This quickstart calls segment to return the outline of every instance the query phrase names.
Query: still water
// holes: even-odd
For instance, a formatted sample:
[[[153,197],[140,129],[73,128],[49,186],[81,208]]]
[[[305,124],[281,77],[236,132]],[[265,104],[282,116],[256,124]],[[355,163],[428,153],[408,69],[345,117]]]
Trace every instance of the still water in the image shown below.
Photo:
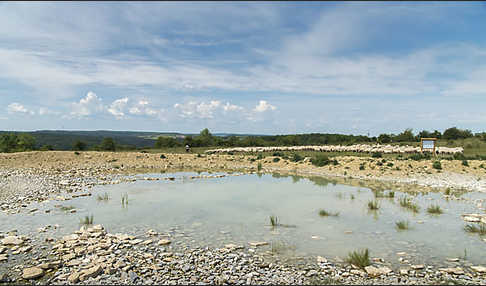
[[[476,264],[486,264],[486,243],[480,235],[467,233],[463,230],[465,223],[459,215],[478,211],[472,202],[446,199],[439,193],[430,192],[413,196],[396,190],[394,198],[377,198],[380,208],[376,211],[368,211],[367,203],[375,197],[371,189],[334,183],[322,178],[309,179],[295,176],[265,175],[250,174],[217,178],[189,178],[193,176],[204,176],[208,173],[178,172],[179,173],[146,174],[134,176],[140,178],[146,177],[161,178],[175,177],[175,180],[159,180],[155,181],[139,180],[134,182],[93,187],[92,197],[77,198],[62,202],[54,201],[32,205],[40,209],[36,214],[0,215],[2,230],[18,229],[20,234],[48,225],[60,224],[60,228],[55,231],[55,235],[68,234],[79,228],[80,217],[93,215],[95,224],[102,224],[111,233],[125,233],[144,234],[149,228],[161,233],[172,233],[173,246],[181,242],[192,247],[203,246],[221,247],[229,243],[248,245],[248,241],[265,241],[271,244],[260,248],[271,250],[280,251],[286,255],[309,256],[321,255],[330,258],[345,257],[350,251],[369,247],[372,257],[380,257],[394,264],[398,262],[397,252],[406,252],[411,263],[443,264],[446,258],[460,257]],[[420,207],[419,213],[414,213],[400,206],[398,199],[403,196],[411,197]],[[429,215],[425,210],[432,204],[438,204],[445,213],[439,215]],[[398,220],[409,220],[410,230],[397,231],[395,224]],[[278,221],[285,226],[272,227],[268,218],[272,215],[278,217]],[[330,212],[339,212],[338,216],[320,217],[319,212],[322,208]],[[59,205],[76,207],[77,213],[69,213],[59,209]],[[471,192],[461,195],[465,198],[482,198],[484,194]],[[110,199],[106,201],[98,201],[96,196],[106,194]],[[128,205],[122,206],[121,200],[124,195],[128,197]],[[51,213],[45,214],[43,209],[52,209]]]

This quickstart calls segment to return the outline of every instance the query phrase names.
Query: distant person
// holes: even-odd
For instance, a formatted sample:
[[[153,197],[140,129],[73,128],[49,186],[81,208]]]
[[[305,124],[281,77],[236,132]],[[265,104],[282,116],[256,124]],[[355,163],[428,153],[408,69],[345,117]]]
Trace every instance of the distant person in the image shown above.
[[[190,146],[187,144],[186,143],[185,150],[186,148],[186,153],[190,152]]]

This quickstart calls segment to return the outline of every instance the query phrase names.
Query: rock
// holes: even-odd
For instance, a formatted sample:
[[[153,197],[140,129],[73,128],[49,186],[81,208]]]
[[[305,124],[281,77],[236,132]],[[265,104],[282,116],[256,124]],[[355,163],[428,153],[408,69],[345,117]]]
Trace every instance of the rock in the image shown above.
[[[159,245],[167,245],[171,243],[171,241],[167,239],[163,239],[159,241],[158,244]]]
[[[42,268],[40,269],[46,270],[54,268],[54,264],[52,264],[48,262],[40,264],[36,267]]]
[[[67,261],[74,259],[77,256],[73,253],[70,253],[62,256],[62,260]]]
[[[74,271],[76,272],[72,272],[67,279],[68,279],[68,280],[71,284],[76,283],[79,281],[80,274],[79,273],[79,272]]]
[[[9,279],[7,273],[3,273],[1,274],[0,275],[0,283],[5,283],[9,282]]]
[[[400,275],[408,275],[408,269],[400,269]]]
[[[8,261],[8,254],[0,254],[0,262],[7,261]]]
[[[153,241],[150,239],[146,240],[141,244],[146,245],[151,244]]]
[[[317,262],[320,263],[326,263],[329,261],[325,258],[320,256],[317,256]]]
[[[465,273],[464,272],[462,268],[458,267],[451,267],[447,268],[439,268],[439,271],[445,272],[451,274],[461,275]]]
[[[447,258],[447,261],[452,262],[458,262],[459,260],[459,258]]]
[[[314,276],[318,274],[319,273],[315,270],[311,270],[307,272],[306,275],[308,277]]]
[[[395,254],[398,256],[404,256],[408,253],[404,252],[399,252]]]
[[[102,268],[99,264],[88,269],[82,271],[79,277],[79,280],[82,281],[86,280],[88,278],[94,278],[98,276],[102,271]]]
[[[142,239],[133,239],[135,240],[131,240],[130,243],[130,244],[135,245],[143,241]]]
[[[268,242],[248,242],[249,245],[252,246],[256,247],[261,246],[268,245]]]
[[[19,245],[23,243],[23,240],[21,239],[17,236],[8,236],[3,239],[2,240],[2,244],[5,245]]]
[[[28,268],[24,268],[23,271],[22,278],[25,279],[34,279],[40,277],[44,274],[44,270],[38,267],[32,267]]]
[[[486,273],[486,267],[482,266],[471,266],[470,268],[476,272],[482,273]]]
[[[376,277],[381,275],[385,275],[391,272],[392,270],[386,266],[378,268],[373,266],[366,266],[365,269],[368,275],[373,276],[371,277]]]
[[[66,241],[71,241],[76,240],[80,237],[76,234],[73,234],[69,235],[63,236],[63,240]]]
[[[420,264],[416,265],[411,265],[411,268],[415,270],[419,270],[424,268],[425,266],[423,264]]]

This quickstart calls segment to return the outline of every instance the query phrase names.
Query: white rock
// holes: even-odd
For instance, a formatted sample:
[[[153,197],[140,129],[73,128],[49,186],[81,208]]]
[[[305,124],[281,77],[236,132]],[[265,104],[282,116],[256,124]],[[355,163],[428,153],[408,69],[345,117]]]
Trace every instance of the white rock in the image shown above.
[[[482,273],[486,273],[486,267],[482,266],[471,266],[471,270],[472,269],[477,272]]]
[[[21,237],[15,236],[8,236],[3,239],[2,240],[2,244],[5,245],[19,245],[23,243],[23,240],[19,238]]]
[[[36,267],[32,267],[28,268],[24,268],[23,271],[22,278],[25,279],[34,279],[39,277],[43,275],[44,274],[44,270],[40,268]]]

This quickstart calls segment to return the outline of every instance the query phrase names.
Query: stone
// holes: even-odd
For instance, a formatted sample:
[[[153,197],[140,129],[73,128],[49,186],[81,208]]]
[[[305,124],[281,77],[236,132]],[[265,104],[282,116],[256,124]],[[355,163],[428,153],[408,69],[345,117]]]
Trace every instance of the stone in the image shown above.
[[[373,266],[366,266],[365,269],[368,275],[373,276],[371,277],[376,277],[381,275],[385,275],[391,272],[392,270],[386,266],[378,268]]]
[[[73,272],[69,275],[67,279],[68,279],[69,282],[73,284],[73,283],[77,283],[79,280],[80,275],[79,272],[73,271],[75,272]]]
[[[320,256],[317,256],[317,262],[320,263],[326,263],[329,261],[325,258]]]
[[[23,243],[23,240],[21,239],[17,236],[8,236],[2,239],[2,244],[5,245],[19,245]]]
[[[102,268],[99,264],[88,269],[82,271],[79,277],[79,280],[82,281],[86,280],[88,278],[94,278],[98,276],[102,271]]]
[[[44,270],[38,267],[32,267],[28,268],[24,268],[23,271],[22,278],[25,279],[34,279],[40,277],[44,275]]]
[[[408,275],[408,269],[400,269],[400,275]]]
[[[470,268],[476,272],[482,273],[486,273],[486,267],[482,266],[471,266]]]
[[[7,261],[8,261],[8,254],[0,254],[0,262]]]
[[[73,234],[69,235],[63,236],[63,240],[66,241],[71,241],[76,240],[80,237],[76,234]]]
[[[411,265],[411,268],[415,270],[419,270],[424,268],[425,266],[423,264],[420,264],[416,265]]]
[[[458,267],[451,267],[447,268],[439,268],[439,271],[445,272],[451,274],[460,275],[464,274],[464,272],[462,268]]]
[[[143,241],[142,239],[133,239],[135,240],[131,240],[130,243],[130,244],[135,245]]]
[[[459,260],[459,258],[447,258],[447,261],[452,262],[458,262]]]
[[[149,240],[145,240],[142,244],[147,245],[152,243],[153,242],[150,238]]]
[[[67,261],[74,259],[77,256],[73,253],[70,253],[62,256],[62,260]]]
[[[469,222],[480,222],[481,219],[478,217],[468,216],[464,216],[463,219],[464,221]]]
[[[268,242],[248,242],[249,245],[252,246],[256,247],[261,246],[268,245]]]
[[[311,270],[307,272],[306,276],[309,277],[317,275],[319,273],[315,270]]]
[[[171,243],[171,241],[167,239],[163,239],[159,241],[158,244],[159,245],[167,245]]]

